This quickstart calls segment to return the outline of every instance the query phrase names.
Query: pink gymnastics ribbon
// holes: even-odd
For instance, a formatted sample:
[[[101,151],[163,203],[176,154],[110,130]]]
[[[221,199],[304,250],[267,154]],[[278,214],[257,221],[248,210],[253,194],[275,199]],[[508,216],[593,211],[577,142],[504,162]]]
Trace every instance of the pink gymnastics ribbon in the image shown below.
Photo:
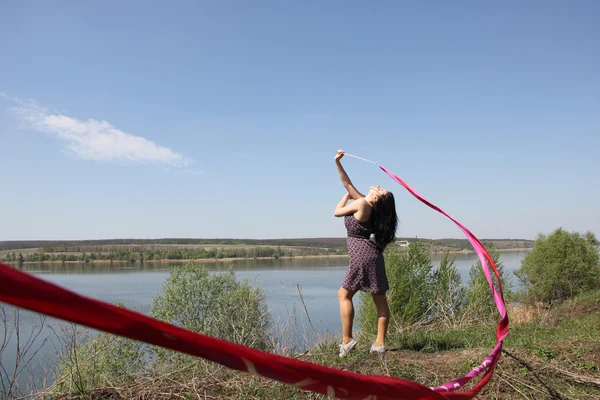
[[[455,379],[440,386],[431,388],[436,391],[453,391],[463,386],[470,380],[481,373],[482,371],[486,371],[486,375],[492,373],[495,367],[501,353],[503,341],[508,333],[508,329],[509,323],[503,296],[501,280],[500,275],[493,260],[481,242],[467,228],[444,211],[424,198],[423,196],[386,168],[380,165],[379,167],[396,182],[400,184],[406,189],[415,197],[423,203],[447,217],[457,225],[464,233],[476,252],[480,260],[484,274],[493,294],[494,300],[498,311],[501,317],[501,321],[497,324],[496,335],[497,343],[488,357],[477,367],[464,376],[460,378]],[[499,291],[496,288],[492,281],[488,263],[492,268],[497,278]]]

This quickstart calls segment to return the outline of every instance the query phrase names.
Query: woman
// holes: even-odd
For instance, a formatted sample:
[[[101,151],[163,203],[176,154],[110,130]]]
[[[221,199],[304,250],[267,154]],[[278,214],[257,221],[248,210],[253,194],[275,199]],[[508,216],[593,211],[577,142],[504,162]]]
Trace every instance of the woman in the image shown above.
[[[335,159],[336,165],[342,182],[347,191],[337,206],[334,213],[335,217],[343,217],[348,234],[348,246],[349,266],[338,294],[343,333],[343,339],[338,356],[343,357],[356,345],[356,340],[352,336],[352,328],[354,316],[354,309],[352,299],[357,291],[371,292],[378,314],[377,337],[371,347],[370,352],[382,353],[386,351],[385,341],[389,320],[389,311],[386,294],[389,287],[385,269],[384,258],[382,253],[388,244],[395,240],[395,234],[398,222],[393,194],[379,186],[371,186],[366,196],[360,193],[353,185],[341,164],[341,159],[344,155],[343,150],[338,150]],[[349,205],[348,200],[354,200]]]

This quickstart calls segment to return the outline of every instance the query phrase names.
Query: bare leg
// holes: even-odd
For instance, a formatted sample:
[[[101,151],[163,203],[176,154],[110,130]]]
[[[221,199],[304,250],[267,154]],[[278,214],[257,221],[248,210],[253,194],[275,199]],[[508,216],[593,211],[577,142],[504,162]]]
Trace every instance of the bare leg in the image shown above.
[[[338,292],[338,297],[340,305],[340,313],[342,324],[343,335],[343,339],[342,344],[346,344],[352,340],[352,328],[354,316],[354,311],[352,299],[356,291],[349,291],[341,287]]]
[[[376,293],[372,293],[373,300],[375,304],[377,310],[378,320],[377,338],[374,344],[376,346],[383,346],[385,343],[385,339],[388,327],[389,321],[389,308],[386,295],[385,293],[378,294]]]

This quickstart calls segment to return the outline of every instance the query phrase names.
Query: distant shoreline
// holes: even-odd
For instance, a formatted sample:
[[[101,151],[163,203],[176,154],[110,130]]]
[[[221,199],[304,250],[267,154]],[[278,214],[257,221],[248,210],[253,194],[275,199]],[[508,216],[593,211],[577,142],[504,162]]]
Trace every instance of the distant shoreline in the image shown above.
[[[271,257],[245,257],[223,258],[179,259],[144,260],[143,263],[154,264],[167,264],[188,262],[209,263],[255,260],[297,259],[316,259],[321,258],[325,259],[330,258],[347,258],[347,255],[306,255],[304,256],[282,256],[277,258]],[[139,261],[132,262],[128,260],[92,260],[84,261],[80,260],[70,261],[58,261],[47,260],[43,261],[25,261],[21,264],[113,264],[117,263],[122,264],[137,264],[142,263]],[[18,261],[11,261],[9,262],[2,262],[6,264],[18,264]]]
[[[464,249],[462,250],[446,250],[432,251],[432,253],[443,253],[447,251],[451,254],[474,254],[475,252],[474,250]],[[527,252],[533,250],[533,248],[509,248],[507,249],[496,249],[494,250],[500,253],[507,252]]]
[[[270,260],[283,259],[287,260],[296,259],[317,259],[340,258],[348,258],[346,253],[341,255],[306,255],[271,257],[244,257],[222,258],[178,259],[144,260],[143,263],[154,264],[168,264],[188,262],[207,263],[217,263],[254,260]],[[20,264],[71,264],[75,265],[80,264],[129,264],[140,263],[140,261],[132,262],[128,260],[88,260],[87,262],[82,260],[66,261],[56,261],[47,260],[43,261],[25,261]],[[527,252],[532,250],[532,248],[514,248],[510,249],[505,249],[495,250],[500,253],[507,252]],[[448,250],[449,254],[476,254],[473,250],[464,249],[462,250]],[[19,261],[2,261],[3,263],[11,265],[18,265]],[[443,254],[447,250],[431,251],[432,254]]]

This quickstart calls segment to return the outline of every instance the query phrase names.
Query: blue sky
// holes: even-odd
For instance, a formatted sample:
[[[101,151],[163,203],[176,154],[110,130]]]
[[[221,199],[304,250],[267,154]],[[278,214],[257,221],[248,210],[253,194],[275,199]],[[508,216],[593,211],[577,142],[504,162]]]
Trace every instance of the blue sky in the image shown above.
[[[493,2],[432,0],[391,2],[315,1],[289,2],[277,1],[75,2],[3,2],[0,6],[0,105],[0,240],[193,237],[275,238],[345,236],[343,222],[332,214],[343,193],[332,158],[338,148],[383,164],[482,238],[530,238],[561,226],[568,230],[600,232],[600,162],[598,156],[600,145],[600,3],[595,1],[563,1]],[[343,163],[359,190],[378,183],[395,192],[400,222],[398,236],[461,237],[462,233],[448,220],[421,204],[374,165],[347,157]]]

